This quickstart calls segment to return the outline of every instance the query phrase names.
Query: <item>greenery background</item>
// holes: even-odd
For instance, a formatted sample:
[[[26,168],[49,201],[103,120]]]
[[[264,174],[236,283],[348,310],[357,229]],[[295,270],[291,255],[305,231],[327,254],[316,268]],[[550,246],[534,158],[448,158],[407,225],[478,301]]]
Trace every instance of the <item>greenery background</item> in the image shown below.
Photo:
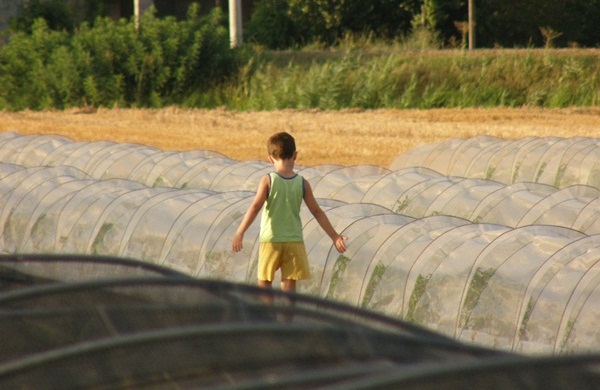
[[[480,50],[467,51],[464,27],[466,0],[384,0],[369,2],[357,0],[259,0],[246,27],[245,46],[230,49],[226,17],[218,7],[202,14],[197,5],[192,5],[185,20],[168,17],[159,18],[151,11],[144,14],[138,31],[133,20],[112,20],[102,15],[102,7],[88,7],[83,23],[76,23],[74,13],[65,2],[35,0],[13,25],[0,49],[0,110],[13,110],[82,107],[164,107],[173,105],[198,108],[226,107],[237,110],[380,108],[410,108],[524,106],[547,107],[596,106],[600,100],[600,52],[594,48],[600,40],[600,0],[477,2],[477,39]]]

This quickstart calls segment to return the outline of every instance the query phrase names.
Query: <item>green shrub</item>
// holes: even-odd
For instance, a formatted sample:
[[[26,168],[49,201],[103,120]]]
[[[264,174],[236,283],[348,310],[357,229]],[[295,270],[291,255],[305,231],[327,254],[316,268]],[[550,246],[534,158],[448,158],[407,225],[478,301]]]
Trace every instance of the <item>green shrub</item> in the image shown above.
[[[227,30],[223,26],[223,16],[219,8],[215,8],[209,15],[199,18],[197,6],[192,6],[187,19],[180,22],[172,18],[157,19],[152,11],[144,14],[138,32],[133,21],[122,20],[118,21],[100,17],[92,23],[83,23],[73,34],[51,30],[44,19],[37,19],[33,24],[31,34],[21,32],[13,34],[6,45],[0,47],[0,108],[13,110],[59,108],[89,104],[97,106],[137,106],[158,107],[186,102],[200,92],[204,94],[234,75],[237,71],[239,54],[230,48]]]
[[[64,57],[64,49],[61,56],[54,51],[62,47],[68,42],[68,33],[50,30],[43,19],[39,19],[33,24],[31,34],[19,33],[12,36],[10,43],[2,47],[0,54],[0,95],[3,101],[12,109],[42,109],[56,106],[60,107],[60,102],[57,101],[57,92],[62,88],[56,84],[61,82],[62,76],[48,71],[48,66],[56,69],[62,65],[65,69],[69,68],[68,57]]]
[[[300,40],[297,34],[296,28],[289,14],[289,6],[287,1],[277,0],[261,0],[257,4],[252,14],[251,19],[245,28],[246,40],[252,42],[265,46],[271,49],[283,49],[292,47]]]

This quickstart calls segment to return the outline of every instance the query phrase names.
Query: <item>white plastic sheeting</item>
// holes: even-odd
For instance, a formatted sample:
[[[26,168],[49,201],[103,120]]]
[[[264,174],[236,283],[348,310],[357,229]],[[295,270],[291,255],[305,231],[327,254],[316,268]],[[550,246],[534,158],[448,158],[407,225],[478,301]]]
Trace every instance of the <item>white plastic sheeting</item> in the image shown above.
[[[407,167],[426,167],[447,176],[458,176],[468,178],[479,178],[496,181],[507,184],[522,182],[542,183],[559,188],[563,188],[573,185],[586,185],[600,189],[600,139],[581,137],[564,138],[554,137],[528,137],[513,141],[501,140],[487,135],[464,139],[456,139],[435,144],[425,145],[399,155],[391,165],[391,170],[398,170]]]
[[[421,218],[434,215],[447,215],[466,219],[472,222],[492,223],[518,227],[534,224],[546,224],[571,228],[589,234],[600,234],[600,187],[574,182],[562,190],[544,183],[521,182],[507,185],[497,181],[456,176],[446,176],[421,166],[392,169],[369,165],[346,167],[335,165],[322,165],[314,167],[298,167],[298,171],[310,181],[317,198],[338,200],[347,203],[372,203],[413,218]],[[191,188],[220,192],[239,191],[255,191],[261,177],[272,169],[269,163],[262,161],[235,161],[212,151],[167,152],[136,144],[121,144],[110,142],[74,142],[62,136],[20,136],[15,133],[1,133],[0,138],[0,162],[16,164],[25,167],[52,166],[71,166],[80,170],[96,180],[127,179],[150,187]],[[515,141],[505,145],[488,136],[465,140],[456,140],[407,152],[399,157],[393,165],[397,166],[402,161],[414,161],[413,155],[427,156],[423,164],[429,163],[439,170],[441,166],[482,165],[473,162],[478,148],[485,147],[490,143],[514,154],[519,144]],[[552,140],[538,139],[534,142],[522,142],[529,148],[533,145],[549,145]],[[520,170],[527,170],[526,164],[538,164],[536,159],[519,162]],[[428,154],[415,151],[435,149]],[[549,160],[545,165],[557,165]],[[560,153],[557,158],[565,157]]]
[[[410,320],[464,341],[532,354],[564,353],[600,349],[600,333],[596,330],[600,314],[600,238],[597,234],[598,188],[575,183],[561,190],[548,185],[529,183],[502,184],[496,181],[445,176],[423,167],[394,170],[373,166],[345,167],[330,165],[298,169],[310,181],[321,204],[336,228],[350,238],[348,251],[340,256],[305,207],[302,211],[305,239],[311,265],[312,279],[299,284],[299,291]],[[272,168],[266,162],[232,160],[213,152],[163,152],[140,145],[103,142],[81,143],[56,136],[22,136],[9,132],[0,136],[0,250],[6,253],[66,253],[129,257],[172,268],[193,276],[256,284],[258,222],[246,233],[243,252],[235,254],[230,250],[231,238],[253,197],[259,178]],[[435,156],[444,154],[437,145]]]

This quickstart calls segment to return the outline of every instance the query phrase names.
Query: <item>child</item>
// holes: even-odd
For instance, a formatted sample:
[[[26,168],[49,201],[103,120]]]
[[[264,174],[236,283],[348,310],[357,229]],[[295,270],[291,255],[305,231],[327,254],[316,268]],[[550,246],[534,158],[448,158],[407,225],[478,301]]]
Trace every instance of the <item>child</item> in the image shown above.
[[[338,234],[317,202],[308,181],[293,171],[297,153],[294,138],[285,131],[271,136],[267,143],[269,158],[276,171],[265,176],[261,180],[256,194],[233,238],[232,246],[233,252],[239,252],[242,248],[244,234],[266,202],[266,206],[262,214],[260,229],[260,244],[258,270],[258,283],[260,287],[271,288],[275,272],[281,268],[281,291],[295,292],[297,279],[308,279],[310,275],[307,256],[303,240],[302,224],[300,217],[300,207],[303,200],[321,227],[332,240],[338,252],[342,253],[346,251],[345,237]]]

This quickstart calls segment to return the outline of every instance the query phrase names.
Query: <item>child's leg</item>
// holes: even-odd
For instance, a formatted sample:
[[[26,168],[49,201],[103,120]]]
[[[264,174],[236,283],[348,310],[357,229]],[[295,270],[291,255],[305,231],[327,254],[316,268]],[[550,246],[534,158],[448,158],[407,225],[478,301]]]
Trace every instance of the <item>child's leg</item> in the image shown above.
[[[296,280],[290,279],[282,279],[281,284],[281,290],[285,292],[295,292],[296,290]]]
[[[294,297],[290,297],[284,300],[288,302],[287,303],[289,308],[285,309],[284,308],[283,319],[284,322],[292,322],[294,316],[293,309],[295,305],[295,301]],[[294,293],[296,290],[296,280],[292,279],[281,279],[281,290],[285,292],[289,292]]]
[[[272,293],[273,292],[266,292],[263,294],[261,294],[261,299],[263,303],[264,304],[268,305],[272,305],[274,302],[274,297]],[[258,285],[260,288],[267,289],[271,289],[272,285],[272,281],[262,280],[258,279]]]
[[[307,279],[310,277],[310,273],[307,256],[304,244],[303,242],[292,242],[286,244],[285,261],[283,261],[281,269],[281,290],[285,292],[295,293],[297,281],[299,279]],[[295,304],[295,297],[288,297],[287,301],[289,307],[284,315],[284,321],[289,322],[293,321],[293,312]]]
[[[285,291],[295,291],[296,287],[296,280],[306,279],[310,278],[310,271],[305,247],[303,242],[292,242],[290,243],[285,243],[283,250],[283,260],[281,264],[281,288]]]
[[[272,281],[264,280],[260,280],[259,278],[258,282],[258,286],[262,288],[271,288],[272,286]]]
[[[275,273],[281,266],[281,244],[277,243],[260,243],[258,266],[257,269],[258,285],[263,288],[271,288]]]

